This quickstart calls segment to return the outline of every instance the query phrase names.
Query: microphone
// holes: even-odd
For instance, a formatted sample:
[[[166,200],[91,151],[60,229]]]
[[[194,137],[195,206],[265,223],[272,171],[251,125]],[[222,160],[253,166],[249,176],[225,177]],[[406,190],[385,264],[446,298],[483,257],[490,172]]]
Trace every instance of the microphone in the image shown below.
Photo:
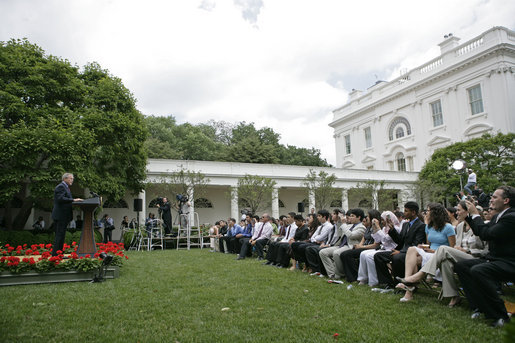
[[[100,196],[96,193],[92,191],[90,191],[90,195],[94,197],[98,197]]]

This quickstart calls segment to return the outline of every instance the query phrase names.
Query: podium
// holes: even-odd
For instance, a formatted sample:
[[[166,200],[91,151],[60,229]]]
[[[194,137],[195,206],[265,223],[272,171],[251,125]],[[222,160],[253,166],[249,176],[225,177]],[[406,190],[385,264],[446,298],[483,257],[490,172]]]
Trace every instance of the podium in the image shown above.
[[[82,201],[78,202],[74,202],[71,204],[80,207],[84,214],[83,225],[82,231],[77,252],[78,256],[82,257],[88,254],[92,257],[96,252],[96,246],[94,236],[93,214],[96,208],[100,206],[101,202],[99,197],[93,197],[95,198],[86,199]]]

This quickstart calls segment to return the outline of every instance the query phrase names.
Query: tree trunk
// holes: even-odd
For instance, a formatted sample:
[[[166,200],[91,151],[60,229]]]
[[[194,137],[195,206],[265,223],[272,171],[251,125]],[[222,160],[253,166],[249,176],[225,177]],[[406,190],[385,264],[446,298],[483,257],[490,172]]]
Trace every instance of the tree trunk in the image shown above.
[[[6,203],[4,211],[4,219],[7,230],[12,230],[12,201],[10,200]]]
[[[34,203],[32,197],[28,197],[24,199],[23,198],[23,203],[21,208],[17,215],[14,219],[11,227],[17,230],[23,230],[24,227],[31,213]]]

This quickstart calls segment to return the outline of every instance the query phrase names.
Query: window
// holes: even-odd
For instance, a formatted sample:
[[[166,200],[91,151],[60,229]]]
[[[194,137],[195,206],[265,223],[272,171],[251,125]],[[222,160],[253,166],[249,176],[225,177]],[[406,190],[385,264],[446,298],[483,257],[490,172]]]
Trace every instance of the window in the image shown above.
[[[404,156],[403,153],[398,153],[396,156],[397,166],[397,170],[400,171],[406,171],[406,161]]]
[[[407,136],[411,135],[411,127],[409,122],[406,118],[402,117],[396,117],[391,123],[389,127],[389,139],[390,141],[394,140],[394,135],[395,133],[395,138],[400,138],[407,134]],[[398,129],[400,128],[401,130]]]
[[[433,123],[433,127],[437,127],[438,126],[443,125],[443,121],[442,110],[441,101],[439,100],[430,104],[431,106],[432,115]]]
[[[128,205],[126,201],[122,199],[121,199],[117,201],[113,201],[110,199],[109,199],[105,201],[103,205],[103,208],[128,208]]]
[[[372,147],[372,140],[371,133],[371,129],[372,128],[368,127],[364,129],[365,139],[366,144],[366,148],[368,148]]]
[[[344,138],[345,142],[345,150],[346,154],[350,154],[351,152],[351,146],[350,135],[346,135]]]
[[[484,111],[483,106],[481,90],[480,84],[469,89],[468,90],[470,106],[472,115],[480,113]]]
[[[213,208],[211,201],[206,198],[199,198],[194,200],[194,207],[197,208]]]
[[[396,130],[395,133],[397,139],[400,138],[404,137],[404,130],[403,128],[399,126]]]

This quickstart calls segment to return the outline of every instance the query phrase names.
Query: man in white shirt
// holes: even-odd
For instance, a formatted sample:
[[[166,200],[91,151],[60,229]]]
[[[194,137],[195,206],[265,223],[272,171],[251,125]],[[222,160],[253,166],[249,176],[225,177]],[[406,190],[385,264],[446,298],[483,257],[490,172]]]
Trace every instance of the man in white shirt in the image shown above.
[[[470,195],[472,195],[473,188],[474,188],[477,182],[477,178],[476,175],[472,169],[468,169],[469,176],[468,177],[467,183],[464,188],[469,194]]]
[[[250,249],[251,252],[252,247],[255,247],[258,255],[258,260],[263,260],[263,250],[264,246],[268,243],[273,232],[273,228],[269,221],[270,219],[269,215],[265,212],[260,219],[260,222],[256,224],[252,238],[248,241],[245,241],[242,246],[237,260],[241,260],[245,258]]]
[[[264,264],[269,265],[274,265],[279,264],[280,261],[277,260],[277,253],[281,244],[285,245],[289,245],[289,241],[294,237],[296,232],[297,226],[294,221],[295,212],[290,212],[287,216],[283,218],[283,222],[286,228],[284,236],[280,241],[270,243],[268,249],[267,253],[266,258],[269,261]]]

